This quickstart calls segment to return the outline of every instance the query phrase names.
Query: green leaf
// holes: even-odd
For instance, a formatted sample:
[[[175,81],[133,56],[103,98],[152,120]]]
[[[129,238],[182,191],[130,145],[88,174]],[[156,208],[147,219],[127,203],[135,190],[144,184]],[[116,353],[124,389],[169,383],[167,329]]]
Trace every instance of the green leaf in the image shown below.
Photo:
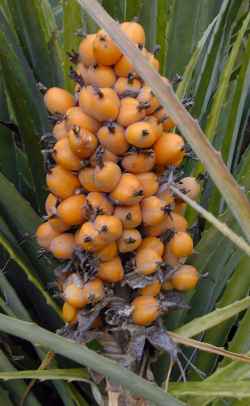
[[[158,56],[157,54],[157,59],[159,60],[161,73],[164,75],[167,75],[166,69],[167,55],[169,44],[169,36],[173,12],[174,8],[175,0],[158,0],[157,17],[157,24],[156,28],[157,30],[156,37],[156,41],[160,47],[160,51]]]
[[[81,9],[79,5],[76,0],[63,0],[63,7],[64,25],[63,29],[64,55],[64,71],[65,85],[68,90],[72,91],[75,85],[69,77],[69,72],[71,64],[72,65],[67,54],[73,51],[78,51],[79,44],[82,39],[77,35],[77,31],[81,30],[83,23]]]
[[[48,348],[54,352],[65,356],[80,364],[88,367],[104,375],[114,383],[122,385],[133,394],[141,396],[146,399],[152,401],[155,405],[164,406],[184,406],[184,404],[171,396],[165,393],[158,387],[146,381],[132,372],[120,366],[115,362],[101,355],[99,355],[85,346],[77,344],[76,342],[66,339],[48,331],[34,324],[14,319],[0,314],[0,330],[7,333],[15,335],[19,337]]]
[[[141,15],[141,10],[143,6],[144,3],[143,0],[137,0],[129,1],[131,0],[126,0],[126,5],[125,16],[125,20],[129,21],[136,17],[139,17],[140,13]]]
[[[250,264],[250,257],[243,257],[239,263],[231,278],[228,282],[223,294],[217,305],[219,309],[243,298],[248,294],[250,283],[250,275],[248,271]],[[218,346],[224,346],[231,328],[236,321],[236,317],[232,317],[214,328],[210,329],[203,337],[203,341]],[[204,352],[200,352],[195,363],[195,366],[207,374],[212,368],[217,358],[211,354],[208,354]],[[230,351],[244,353],[250,348],[234,348],[230,346]],[[244,320],[249,311],[247,311],[243,319]],[[191,376],[196,376],[194,371]],[[241,336],[245,339],[245,335]]]
[[[151,0],[149,3],[147,0],[143,0],[143,6],[142,6],[139,20],[142,25],[143,25],[146,35],[146,46],[151,52],[156,44],[157,17],[157,0]]]
[[[204,398],[210,397],[223,398],[249,398],[250,394],[250,387],[248,382],[230,382],[218,381],[216,384],[207,382],[207,383],[192,382],[180,383],[170,383],[169,388],[169,392],[173,394],[174,396],[179,397],[191,396],[194,397],[198,396]]]
[[[127,1],[125,0],[119,0],[115,1],[111,0],[103,0],[102,2],[103,6],[110,15],[116,20],[120,22],[122,22],[125,20],[126,10],[126,5]]]
[[[36,379],[41,381],[52,380],[65,380],[69,382],[76,381],[80,381],[89,383],[89,374],[85,370],[78,368],[70,369],[56,369],[40,370],[36,370],[14,371],[0,372],[0,380],[7,381],[11,380],[30,379]]]
[[[2,403],[3,401],[4,406],[13,406],[13,404],[10,399],[10,397],[8,391],[1,387],[0,388],[0,396]]]
[[[61,66],[61,62],[59,56],[59,47],[56,35],[56,27],[48,0],[39,1],[33,0],[24,0],[21,2],[17,0],[8,0],[8,8],[11,14],[14,26],[25,54],[35,74],[36,78],[48,87],[63,84],[63,78]]]
[[[11,392],[11,396],[12,396],[16,404],[17,404],[21,401],[22,397],[26,390],[27,386],[23,381],[13,382],[10,381],[5,383],[5,387]],[[14,366],[10,363],[8,359],[2,351],[0,349],[0,370],[3,371],[7,371],[14,372],[15,370]],[[38,400],[35,397],[32,392],[30,392],[28,397],[27,397],[25,405],[28,406],[42,406]]]
[[[33,192],[37,207],[41,209],[44,198],[44,178],[43,161],[40,149],[39,137],[48,130],[48,123],[47,114],[45,110],[41,96],[36,87],[36,83],[33,75],[25,59],[14,34],[12,32],[1,12],[0,13],[0,60],[5,84],[18,125],[22,135],[29,162],[31,172]]]
[[[237,301],[225,307],[216,309],[216,310],[201,317],[196,318],[192,321],[182,326],[175,330],[175,333],[181,335],[185,337],[192,337],[198,335],[198,334],[211,328],[218,325],[224,321],[236,315],[250,306],[250,296],[245,298]]]

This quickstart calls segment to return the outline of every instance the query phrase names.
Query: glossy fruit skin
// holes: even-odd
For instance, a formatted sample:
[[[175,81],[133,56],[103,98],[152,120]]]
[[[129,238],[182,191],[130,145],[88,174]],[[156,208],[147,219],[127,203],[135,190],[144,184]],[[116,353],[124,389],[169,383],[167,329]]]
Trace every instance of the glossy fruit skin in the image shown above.
[[[161,284],[157,279],[156,281],[148,285],[147,285],[143,288],[139,289],[139,295],[144,296],[151,296],[155,297],[156,296],[160,293],[161,288]]]
[[[65,121],[63,119],[63,121],[56,123],[52,131],[53,136],[59,141],[59,140],[67,137],[67,130]]]
[[[163,166],[174,165],[178,165],[182,160],[184,156],[184,142],[182,137],[177,134],[173,133],[163,133],[162,137],[160,137],[154,146],[155,155],[156,159],[156,164]]]
[[[127,57],[123,55],[114,66],[114,70],[117,76],[126,78],[127,77],[134,72],[134,67],[133,65]]]
[[[184,257],[189,256],[192,254],[193,250],[193,241],[191,237],[188,233],[179,231],[173,237],[170,241],[169,244],[169,248],[173,254],[177,257]]]
[[[108,162],[112,162],[117,163],[119,159],[117,155],[114,154],[109,150],[105,148],[103,151],[102,156],[102,161],[103,163]],[[91,167],[95,168],[97,164],[98,159],[97,154],[98,156],[98,147],[97,149],[93,155],[92,155],[90,159],[90,163]]]
[[[127,229],[129,230],[124,230],[118,242],[118,246],[119,252],[124,253],[135,251],[140,245],[142,241],[142,239],[141,235],[139,231],[135,229]]]
[[[166,215],[163,220],[163,221],[158,224],[151,226],[149,226],[145,227],[145,231],[148,236],[152,236],[157,237],[161,235],[167,231],[167,230],[180,231],[184,231],[188,228],[188,224],[185,218],[182,216],[176,213],[172,212],[170,216]]]
[[[94,181],[99,191],[108,193],[113,191],[118,184],[120,180],[121,176],[121,170],[119,166],[115,163],[110,161],[109,162],[105,162],[100,166],[96,166],[95,170],[94,171]]]
[[[122,223],[119,219],[114,216],[102,215],[100,215],[96,217],[94,224],[97,231],[100,237],[107,243],[109,243],[117,240],[121,237],[123,229]]]
[[[121,56],[121,52],[109,36],[104,30],[100,30],[96,35],[94,40],[93,43],[93,51],[94,57],[97,63],[100,64],[108,66],[114,65],[119,59]]]
[[[94,168],[90,167],[87,167],[79,171],[79,175],[78,175],[80,183],[87,192],[98,192],[99,190],[95,183],[94,178]]]
[[[88,221],[83,224],[80,229],[77,235],[77,245],[81,247],[83,249],[90,252],[96,252],[102,249],[107,243],[99,234],[95,226],[92,222]]]
[[[93,50],[93,45],[96,35],[97,34],[88,34],[81,42],[79,46],[79,56],[81,61],[84,65],[88,67],[89,66],[96,63]]]
[[[144,275],[149,275],[153,273],[157,270],[159,266],[162,261],[162,259],[156,252],[151,249],[147,248],[139,248],[136,255],[135,259],[136,263],[136,272],[137,272]]]
[[[132,319],[135,324],[143,326],[147,326],[151,324],[159,317],[160,313],[160,307],[158,302],[157,299],[151,296],[139,296],[132,301],[131,305],[133,309],[132,314]]]
[[[141,84],[140,80],[139,80],[133,76],[135,75],[131,75],[130,74],[131,78],[119,77],[115,83],[114,85],[114,89],[117,93],[120,96],[124,94],[126,92],[135,92],[140,90],[142,85]]]
[[[153,114],[156,109],[160,106],[160,104],[158,100],[152,91],[152,90],[148,85],[144,85],[141,89],[137,98],[140,102],[145,102],[149,103],[149,107],[145,110],[147,115]]]
[[[98,121],[102,121],[115,120],[119,113],[120,106],[120,102],[119,98],[114,90],[110,88],[103,88],[97,89],[91,86],[87,86],[82,88],[79,97],[79,103],[81,108],[84,112],[92,117]]]
[[[190,198],[194,200],[199,196],[200,190],[200,186],[199,184],[194,177],[186,177],[184,178],[183,178],[178,182],[177,187]],[[177,198],[180,200],[181,200],[178,196]]]
[[[44,96],[44,102],[47,109],[50,113],[55,114],[53,113],[65,114],[69,108],[73,107],[74,105],[74,99],[72,95],[70,93],[63,89],[58,87],[53,87],[48,89]]]
[[[59,199],[51,193],[47,196],[46,200],[45,205],[46,214],[49,216],[52,216],[56,214],[57,212],[57,206],[59,205],[60,201],[60,199]]]
[[[116,202],[122,205],[133,205],[141,201],[143,197],[143,191],[141,185],[139,181],[136,177],[135,175],[128,173],[123,173],[120,178],[120,180],[118,184],[115,189],[111,192],[110,197]]]
[[[173,285],[174,289],[181,291],[187,291],[195,288],[199,280],[199,274],[196,268],[190,265],[181,265],[175,273],[171,279],[171,284]]]
[[[122,281],[124,277],[124,272],[120,258],[119,256],[115,257],[111,260],[106,262],[101,262],[99,266],[98,277],[105,282],[110,283],[116,283]]]
[[[166,206],[165,202],[155,196],[150,196],[150,197],[143,199],[141,203],[142,213],[142,219],[143,223],[147,226],[157,225],[158,224],[162,221],[164,220],[165,214],[164,210]]]
[[[88,83],[95,86],[102,88],[106,88],[111,87],[115,84],[116,78],[116,76],[112,68],[108,66],[98,65],[93,65],[88,68],[87,76],[88,74]]]
[[[49,249],[50,245],[52,240],[59,235],[61,233],[53,229],[49,222],[45,222],[41,224],[40,224],[37,229],[36,232],[36,239],[39,246],[45,249]]]
[[[98,143],[96,136],[94,134],[87,130],[79,127],[72,127],[74,128],[70,130],[68,134],[68,138],[69,146],[72,152],[80,159],[86,159],[90,157],[95,151]]]
[[[46,178],[48,187],[51,192],[58,197],[62,199],[69,197],[74,194],[76,190],[80,187],[80,183],[77,177],[69,171],[65,169],[58,165],[54,166],[48,173]]]
[[[63,220],[56,216],[53,216],[49,218],[48,221],[52,228],[59,233],[62,233],[66,231],[71,227],[65,223],[64,222]]]
[[[78,156],[73,153],[69,143],[69,139],[67,138],[63,138],[56,143],[53,149],[53,157],[57,164],[70,171],[78,171],[81,167],[81,162]]]
[[[125,133],[123,127],[118,124],[113,124],[110,126],[106,125],[100,128],[97,134],[98,139],[101,144],[102,145],[114,154],[117,155],[123,155],[128,149],[129,145],[125,137]]]
[[[142,222],[142,218],[141,209],[139,204],[134,204],[136,205],[128,206],[116,206],[114,213],[115,216],[121,220],[125,229],[130,229],[138,227],[141,223]]]
[[[66,323],[74,323],[72,322],[76,321],[77,315],[77,309],[70,304],[66,302],[65,302],[62,309],[62,314],[63,318]]]
[[[138,45],[144,45],[145,43],[145,32],[142,26],[138,22],[132,21],[127,21],[120,24],[120,28],[126,35],[131,41]]]
[[[104,246],[101,250],[96,253],[97,256],[101,262],[106,262],[111,260],[115,257],[117,256],[118,252],[117,243],[114,241]]]
[[[70,197],[62,201],[59,205],[57,209],[57,215],[62,219],[64,223],[70,226],[83,224],[82,223],[86,220],[86,199],[84,195],[80,194],[78,195],[70,196]]]
[[[169,246],[169,244],[166,244],[165,249],[164,257],[164,261],[169,265],[173,267],[175,267],[179,264],[180,258],[174,255],[170,249]]]
[[[122,160],[121,164],[123,168],[125,170],[137,175],[137,174],[144,173],[150,171],[151,171],[154,166],[155,162],[155,157],[154,153],[149,152],[149,154],[142,152],[136,152],[132,153],[128,153]]]
[[[146,112],[145,114],[145,109],[140,109],[140,104],[138,100],[131,97],[123,97],[125,98],[121,99],[119,113],[117,119],[118,124],[119,124],[124,127],[127,127],[132,124],[136,122],[145,118]]]
[[[73,255],[75,248],[75,242],[74,235],[70,233],[64,233],[54,238],[51,242],[49,249],[53,256],[61,260],[71,259]]]
[[[65,125],[67,131],[71,130],[73,126],[78,126],[82,129],[84,129],[92,133],[94,133],[98,130],[100,126],[99,122],[94,119],[82,111],[80,107],[76,106],[71,108],[66,112]]]
[[[140,246],[140,249],[151,249],[157,253],[160,257],[162,257],[164,253],[164,245],[162,241],[159,238],[155,237],[147,237],[145,238],[144,238]]]
[[[126,130],[125,135],[128,142],[130,144],[140,148],[149,148],[153,145],[156,140],[156,134],[154,128],[149,122],[144,121],[140,121],[130,125]]]
[[[103,214],[112,215],[114,208],[113,206],[104,193],[98,192],[89,192],[87,196],[87,201],[90,208],[96,214]]]
[[[137,174],[137,178],[138,178],[142,186],[144,194],[144,198],[146,198],[154,195],[157,193],[159,186],[158,178],[156,174],[153,172],[143,172],[145,173]]]
[[[101,300],[104,296],[104,287],[102,281],[97,278],[90,281],[85,284],[77,283],[74,280],[66,285],[64,291],[64,296],[66,301],[72,306],[76,308],[81,308],[85,307],[88,303],[96,303]]]

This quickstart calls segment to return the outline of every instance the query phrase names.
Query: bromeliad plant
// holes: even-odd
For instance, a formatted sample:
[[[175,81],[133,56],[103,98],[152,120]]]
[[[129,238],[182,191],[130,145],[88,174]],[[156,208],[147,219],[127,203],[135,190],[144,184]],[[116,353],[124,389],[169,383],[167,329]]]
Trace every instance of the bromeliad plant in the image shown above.
[[[166,379],[166,389],[191,405],[218,404],[217,399],[250,397],[243,379],[247,376],[249,358],[240,354],[248,349],[245,332],[249,317],[248,310],[236,332],[237,315],[249,306],[247,269],[249,264],[249,245],[239,234],[238,221],[247,238],[249,234],[249,205],[242,189],[249,190],[249,158],[246,125],[248,116],[247,99],[250,48],[249,44],[247,2],[225,1],[214,9],[215,18],[207,28],[185,70],[181,81],[170,78],[180,100],[198,118],[208,137],[220,150],[228,168],[238,176],[239,188],[216,152],[206,141],[201,131],[172,93],[170,82],[162,81],[146,60],[158,70],[158,59],[144,47],[145,33],[138,21],[122,24],[123,35],[96,1],[65,1],[54,10],[59,27],[63,14],[64,31],[60,38],[55,35],[57,29],[51,7],[47,1],[11,2],[1,4],[0,56],[2,77],[1,119],[1,175],[0,220],[1,243],[10,258],[1,257],[5,271],[0,280],[1,299],[0,306],[6,315],[29,321],[33,320],[53,331],[60,327],[62,334],[116,359],[148,379],[153,379],[161,386]],[[94,400],[101,404],[104,393],[101,377],[107,377],[109,401],[112,406],[122,399],[120,387],[111,384],[123,385],[129,392],[125,401],[139,403],[141,397],[160,405],[183,404],[160,389],[84,346],[35,326],[0,315],[1,329],[61,354],[90,369],[91,373],[68,364],[37,347],[23,346],[21,362],[11,358],[9,348],[17,355],[17,341],[6,338],[0,358],[1,378],[7,380],[1,387],[1,396],[8,402],[43,403],[49,384],[57,390],[55,396],[67,404],[93,404]],[[129,20],[138,15],[148,35],[147,44],[152,50],[156,38],[162,46],[160,52],[161,72],[166,76],[165,63],[170,66],[174,26],[180,17],[177,4],[173,8],[158,0],[149,5],[142,2],[113,2],[104,0],[104,6],[116,19]],[[47,217],[40,227],[45,192],[41,148],[45,157],[49,195],[45,203]],[[33,382],[27,386],[23,379],[31,377],[52,380],[37,390]],[[235,359],[227,368],[224,357],[223,368],[213,373],[219,355]],[[63,89],[61,44],[63,40],[65,49],[65,84],[70,93]],[[188,308],[179,292],[193,288],[198,281],[197,268],[201,277],[196,290],[187,296]],[[62,313],[67,324],[63,329],[54,295],[59,304],[66,299]],[[83,20],[80,3],[103,29],[96,34],[96,24],[85,14]],[[186,230],[188,225],[181,213],[187,203],[190,207],[185,212],[196,247]],[[176,346],[177,342],[206,352],[191,352]],[[171,381],[186,376],[191,382],[167,384],[171,373]],[[217,347],[227,343],[230,334],[232,354]],[[203,343],[189,338],[208,330]],[[43,97],[53,125],[49,123],[40,92],[50,88]],[[200,191],[195,175],[203,185],[199,204],[194,201]],[[91,34],[81,39],[83,22]],[[213,187],[200,160],[221,192]],[[183,140],[181,132],[198,156],[199,161]],[[26,34],[35,27],[37,34],[33,40]],[[164,324],[157,318],[168,309]],[[37,228],[36,237],[42,248],[39,255],[34,235]],[[225,207],[225,201],[236,216],[236,221]],[[50,251],[61,263],[44,253],[44,249]],[[175,360],[181,370],[171,371]],[[234,370],[238,376],[234,386],[226,380],[235,380]],[[39,359],[43,360],[38,371],[34,371]],[[182,259],[192,254],[187,266]],[[18,385],[12,385],[11,379],[18,379]],[[78,380],[77,386],[65,381]],[[178,312],[169,312],[172,307],[179,308]],[[202,382],[195,381],[212,374]],[[53,281],[56,268],[57,284]],[[154,348],[161,352],[158,359]],[[162,350],[168,350],[170,360]],[[157,12],[158,20],[151,21]]]

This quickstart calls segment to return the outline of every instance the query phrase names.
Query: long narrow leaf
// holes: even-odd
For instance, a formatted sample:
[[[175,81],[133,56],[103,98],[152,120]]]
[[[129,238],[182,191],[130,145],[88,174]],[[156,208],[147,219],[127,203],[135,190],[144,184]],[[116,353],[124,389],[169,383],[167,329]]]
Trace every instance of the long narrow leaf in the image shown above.
[[[169,390],[174,396],[179,397],[191,396],[194,397],[198,396],[204,398],[210,397],[223,398],[249,398],[250,394],[250,387],[248,382],[234,382],[232,385],[232,382],[226,382],[220,381],[215,384],[213,383],[201,383],[197,382],[175,383],[170,383]]]

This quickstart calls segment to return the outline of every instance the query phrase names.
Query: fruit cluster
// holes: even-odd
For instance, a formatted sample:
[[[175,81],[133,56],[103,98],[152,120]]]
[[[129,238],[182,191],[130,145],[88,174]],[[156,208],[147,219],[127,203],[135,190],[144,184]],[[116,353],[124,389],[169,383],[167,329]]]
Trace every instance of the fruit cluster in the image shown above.
[[[45,104],[50,114],[57,118],[49,143],[46,159],[47,167],[47,186],[50,192],[45,205],[48,220],[38,227],[36,234],[38,244],[62,262],[57,282],[64,302],[62,313],[65,321],[71,326],[77,326],[79,314],[98,307],[96,317],[88,328],[125,322],[141,326],[149,326],[168,310],[165,299],[170,292],[184,292],[195,287],[199,278],[198,271],[193,267],[185,264],[185,259],[193,253],[193,240],[187,231],[188,225],[183,215],[186,204],[171,191],[172,183],[194,200],[199,193],[199,185],[193,177],[182,177],[180,166],[186,154],[184,139],[174,131],[175,126],[148,85],[136,74],[133,65],[119,49],[106,32],[101,30],[94,34],[87,35],[81,42],[78,54],[70,55],[76,64],[76,69],[71,69],[71,76],[76,80],[74,97],[64,89],[52,87],[44,95]],[[145,34],[141,25],[136,22],[123,22],[119,27],[139,49],[155,69],[159,71],[159,63],[155,56],[145,49]],[[115,302],[116,306],[111,318],[112,307]]]

